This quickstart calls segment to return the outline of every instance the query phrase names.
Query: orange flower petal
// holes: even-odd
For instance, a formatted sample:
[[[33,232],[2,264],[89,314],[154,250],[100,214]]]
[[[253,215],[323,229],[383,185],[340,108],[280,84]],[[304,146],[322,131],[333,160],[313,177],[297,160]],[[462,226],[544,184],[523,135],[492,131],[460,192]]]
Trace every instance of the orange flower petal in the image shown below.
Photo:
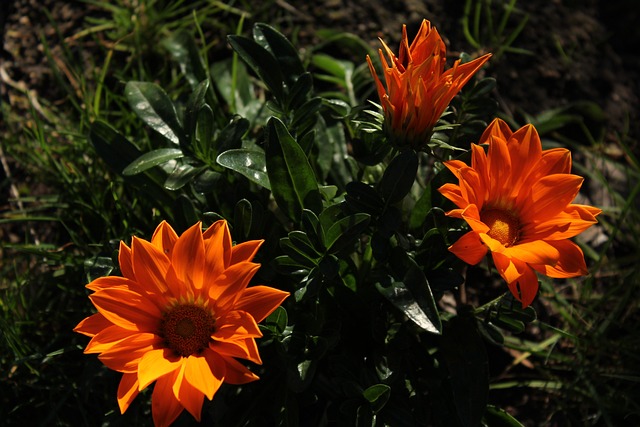
[[[479,140],[479,144],[489,143],[492,136],[498,137],[506,141],[510,139],[513,133],[506,122],[498,118],[496,118],[489,124],[481,136]]]
[[[124,277],[114,276],[99,277],[85,286],[92,291],[98,291],[106,289],[120,288],[124,289],[133,290],[139,293],[142,292],[138,284],[134,281],[130,279]]]
[[[508,286],[514,297],[522,303],[522,307],[525,308],[531,304],[537,293],[539,287],[539,283],[536,274],[532,269],[528,267],[524,269],[523,274],[516,282],[509,283]]]
[[[462,196],[461,191],[459,186],[451,183],[447,183],[440,187],[438,190],[443,196],[453,202],[457,206],[461,208],[467,207],[468,203],[467,199]]]
[[[158,248],[170,259],[172,255],[173,248],[178,239],[177,235],[173,228],[165,221],[162,221],[158,226],[155,231],[150,242]]]
[[[522,277],[528,267],[522,262],[510,258],[499,252],[492,252],[492,258],[496,267],[496,268],[505,281],[509,284],[516,282]]]
[[[464,235],[448,248],[451,252],[468,264],[474,265],[479,263],[487,253],[487,247],[483,245],[477,233],[473,232],[469,232]]]
[[[201,411],[204,398],[204,394],[185,380],[186,363],[182,365],[182,366],[174,382],[172,389],[174,395],[185,409],[199,422],[201,419]]]
[[[152,414],[155,427],[168,427],[179,417],[184,408],[174,395],[172,389],[178,375],[179,370],[158,379],[155,384],[152,396]]]
[[[202,355],[191,355],[186,359],[185,366],[184,379],[188,382],[210,400],[212,399],[214,394],[218,389],[222,383],[223,378],[216,378],[212,372],[212,368],[207,359]]]
[[[552,278],[566,278],[584,275],[588,273],[582,250],[574,243],[568,240],[562,240],[558,241],[551,241],[547,243],[555,247],[560,254],[560,258],[555,265],[531,265],[534,269]]]
[[[486,233],[489,231],[489,227],[485,223],[480,220],[480,216],[479,209],[475,204],[469,204],[463,211],[461,215],[463,219],[467,222],[473,231],[477,233]]]
[[[138,238],[134,236],[132,239],[132,254],[133,268],[137,281],[149,294],[161,296],[169,291],[164,279],[169,268],[170,264],[170,260],[163,251],[149,242]]]
[[[180,356],[174,355],[173,351],[165,348],[151,350],[145,353],[139,362],[138,367],[139,390],[141,391],[159,378],[167,374],[180,369],[186,360]]]
[[[138,364],[143,355],[152,350],[161,343],[161,338],[153,334],[143,333],[137,333],[121,341],[116,342],[98,356],[99,360],[109,368],[124,373],[133,373],[138,371]]]
[[[133,373],[124,373],[120,381],[117,393],[118,404],[122,414],[127,410],[131,403],[139,393],[138,387],[138,383],[137,374]]]
[[[130,290],[122,288],[101,289],[88,297],[102,315],[114,324],[133,331],[151,332],[157,329],[161,313],[157,306],[144,296]]]
[[[175,272],[178,279],[185,284],[188,288],[198,290],[202,288],[203,284],[205,257],[204,241],[200,222],[191,227],[182,234],[175,244],[171,259],[171,265]]]
[[[536,240],[525,243],[519,243],[513,246],[505,248],[503,252],[505,256],[531,264],[555,264],[561,256],[557,248],[547,242],[540,240]]]
[[[230,265],[232,249],[231,240],[228,228],[225,221],[217,221],[204,232],[203,236],[205,247],[205,282],[213,283],[217,278]]]
[[[94,336],[102,330],[113,325],[113,324],[100,313],[95,314],[90,316],[81,321],[73,330],[73,331],[92,337]]]
[[[600,209],[582,205],[571,204],[567,206],[563,212],[541,223],[533,223],[527,224],[521,229],[522,240],[526,241],[531,240],[559,240],[574,237],[598,222],[596,217],[601,211]]]
[[[240,338],[254,338],[261,337],[262,335],[257,324],[251,315],[243,311],[232,311],[219,318],[219,323],[222,325],[211,335],[212,339],[220,341],[232,340],[236,340]]]
[[[259,377],[253,373],[243,365],[237,361],[229,357],[224,357],[226,364],[227,369],[226,370],[225,382],[232,384],[239,385],[248,383],[259,379]]]
[[[132,336],[132,332],[119,326],[111,324],[111,326],[106,327],[95,335],[87,345],[84,351],[86,353],[101,353],[110,349],[114,344]]]
[[[134,274],[131,254],[131,250],[122,240],[119,245],[118,262],[123,276],[130,279],[135,280],[135,276]]]
[[[235,309],[247,312],[254,318],[256,322],[260,322],[273,312],[289,296],[288,292],[265,286],[251,286],[245,290],[235,304]]]
[[[230,264],[234,264],[247,261],[247,262],[252,261],[259,248],[263,244],[264,240],[253,240],[251,241],[247,241],[236,245],[232,247],[232,254]]]
[[[259,268],[259,264],[248,262],[243,262],[234,264],[224,271],[211,285],[209,289],[209,298],[215,302],[218,309],[224,312],[230,308],[235,303],[237,299],[247,286]],[[207,278],[207,283],[210,283]]]
[[[212,351],[223,356],[246,359],[257,364],[263,364],[259,354],[257,346],[254,339],[250,338],[251,339],[246,339],[234,341],[212,341],[209,346]]]
[[[569,203],[574,199],[578,192],[583,181],[583,178],[579,176],[566,174],[555,174],[543,177],[532,185],[530,198],[517,203],[521,206],[521,222],[525,224],[535,222],[542,222],[562,212]]]

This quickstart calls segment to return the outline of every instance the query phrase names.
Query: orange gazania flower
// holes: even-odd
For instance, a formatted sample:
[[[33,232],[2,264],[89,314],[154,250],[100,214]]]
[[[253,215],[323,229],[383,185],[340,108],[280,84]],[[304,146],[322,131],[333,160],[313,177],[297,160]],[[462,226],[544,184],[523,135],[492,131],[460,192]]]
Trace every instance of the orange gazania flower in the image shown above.
[[[452,99],[489,58],[491,53],[464,64],[460,64],[460,60],[455,61],[452,68],[444,70],[446,59],[446,47],[435,27],[433,29],[429,21],[423,20],[417,35],[409,47],[406,26],[403,24],[403,32],[398,59],[381,38],[383,49],[379,50],[387,90],[378,77],[370,57],[367,54],[367,61],[376,84],[378,94],[384,111],[385,121],[384,125],[393,142],[400,147],[410,147],[416,149],[424,148],[429,141],[434,127]]]
[[[574,277],[588,274],[582,250],[570,239],[597,222],[595,217],[602,211],[598,208],[571,203],[578,193],[583,181],[582,177],[571,174],[571,153],[563,148],[543,150],[537,131],[532,125],[527,125],[513,133],[504,121],[495,118],[480,138],[480,144],[489,143],[488,153],[479,145],[472,144],[471,167],[458,159],[444,163],[459,180],[458,184],[446,184],[439,188],[440,193],[459,207],[446,213],[450,216],[464,219],[471,229],[448,249],[470,265],[478,264],[489,250],[497,269],[507,283],[510,291],[525,307],[531,304],[538,290],[536,271],[554,278]]]
[[[233,246],[227,223],[222,220],[216,222],[203,233],[200,222],[188,229],[179,237],[165,221],[158,226],[150,242],[133,236],[131,249],[121,241],[119,256],[120,268],[124,277],[109,276],[96,279],[86,286],[95,293],[89,297],[99,312],[79,322],[74,331],[92,337],[84,353],[99,353],[98,357],[107,367],[123,373],[117,393],[120,410],[123,414],[137,394],[155,381],[152,397],[152,413],[155,426],[169,426],[186,408],[199,422],[204,396],[211,400],[222,383],[242,384],[259,379],[235,358],[242,358],[260,365],[261,361],[255,339],[262,336],[257,325],[282,303],[289,293],[265,286],[246,287],[260,265],[251,261],[263,241],[250,241]]]

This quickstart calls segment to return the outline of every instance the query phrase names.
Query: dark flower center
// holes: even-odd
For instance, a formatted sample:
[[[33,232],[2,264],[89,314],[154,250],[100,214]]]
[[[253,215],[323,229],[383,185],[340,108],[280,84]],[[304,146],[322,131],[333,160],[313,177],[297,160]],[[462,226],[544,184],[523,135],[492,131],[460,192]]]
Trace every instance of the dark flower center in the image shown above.
[[[174,351],[179,355],[185,357],[202,352],[208,346],[211,335],[215,329],[215,320],[210,312],[204,308],[193,304],[177,305],[168,310],[163,316],[160,323],[159,334],[165,341],[165,345]]]
[[[517,217],[507,210],[499,209],[489,209],[487,210],[483,210],[480,216],[481,221],[489,227],[488,235],[497,240],[506,247],[510,246],[516,243],[519,237],[519,222]]]

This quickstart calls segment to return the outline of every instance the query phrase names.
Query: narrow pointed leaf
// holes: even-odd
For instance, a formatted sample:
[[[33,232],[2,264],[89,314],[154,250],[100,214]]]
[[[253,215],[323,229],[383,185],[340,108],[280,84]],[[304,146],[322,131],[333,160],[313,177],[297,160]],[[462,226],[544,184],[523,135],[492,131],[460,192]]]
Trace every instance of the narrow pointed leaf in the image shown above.
[[[122,172],[124,176],[135,175],[153,167],[167,162],[168,161],[184,157],[182,150],[175,148],[166,148],[164,149],[159,149],[148,152],[142,155],[126,167]]]
[[[267,124],[267,137],[266,160],[267,172],[274,197],[280,208],[292,219],[296,221],[300,220],[303,209],[308,209],[316,213],[322,211],[322,200],[314,173],[305,154],[285,126],[279,119],[272,117]]]
[[[258,76],[267,86],[278,101],[282,102],[284,93],[283,84],[283,76],[281,68],[273,55],[261,45],[252,40],[242,36],[230,35],[227,38],[229,43],[234,50],[240,57]]]
[[[411,188],[415,179],[418,165],[418,159],[416,153],[410,149],[397,155],[389,164],[384,173],[379,185],[380,193],[387,203],[395,203],[403,199],[407,194]]]
[[[125,95],[131,107],[134,111],[144,122],[161,135],[173,143],[178,144],[186,142],[184,132],[173,103],[164,90],[154,83],[129,81],[125,87]]]
[[[223,152],[219,155],[216,160],[218,164],[239,173],[255,183],[267,189],[271,189],[269,178],[267,174],[266,167],[265,153],[257,150],[241,149],[234,149]]]

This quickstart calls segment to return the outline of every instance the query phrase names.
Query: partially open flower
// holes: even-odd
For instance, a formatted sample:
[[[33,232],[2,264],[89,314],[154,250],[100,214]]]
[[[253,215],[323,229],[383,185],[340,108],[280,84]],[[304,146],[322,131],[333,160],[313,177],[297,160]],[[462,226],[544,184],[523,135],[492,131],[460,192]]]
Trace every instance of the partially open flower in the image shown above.
[[[409,47],[406,26],[404,26],[400,48],[399,57],[395,56],[385,42],[381,40],[383,48],[379,50],[386,87],[379,79],[370,57],[366,56],[370,70],[375,80],[378,94],[384,111],[385,120],[384,126],[393,143],[401,148],[410,147],[417,150],[425,148],[429,142],[435,125],[453,98],[492,55],[488,54],[464,64],[456,60],[451,68],[445,71],[446,48],[436,29],[431,27],[430,21],[424,19],[417,35]]]
[[[471,166],[457,160],[445,162],[446,167],[459,179],[458,184],[446,184],[439,188],[440,193],[459,207],[450,211],[446,215],[464,219],[471,229],[448,249],[468,264],[477,264],[490,250],[497,270],[507,283],[511,292],[525,307],[531,304],[538,290],[536,271],[554,278],[573,277],[588,274],[581,248],[568,239],[577,235],[597,222],[595,217],[602,211],[595,207],[571,203],[578,193],[583,181],[582,177],[571,174],[571,153],[565,148],[556,148],[543,151],[538,133],[532,125],[527,125],[513,133],[504,121],[495,118],[480,138],[480,144],[489,143],[488,154],[481,146],[473,144]]]
[[[131,248],[120,242],[119,262],[123,277],[110,276],[95,279],[86,287],[95,292],[89,297],[99,312],[79,322],[74,331],[92,337],[84,353],[99,353],[98,357],[106,366],[123,374],[117,394],[120,410],[124,413],[138,393],[155,381],[152,399],[152,415],[156,426],[169,426],[185,408],[199,421],[204,397],[212,399],[222,383],[242,384],[259,379],[235,358],[240,358],[262,364],[255,339],[262,336],[257,324],[279,306],[289,293],[265,286],[246,287],[260,265],[251,261],[263,241],[250,241],[233,246],[226,221],[214,222],[203,234],[200,222],[191,227],[179,237],[165,221],[158,226],[150,242],[133,236]]]

